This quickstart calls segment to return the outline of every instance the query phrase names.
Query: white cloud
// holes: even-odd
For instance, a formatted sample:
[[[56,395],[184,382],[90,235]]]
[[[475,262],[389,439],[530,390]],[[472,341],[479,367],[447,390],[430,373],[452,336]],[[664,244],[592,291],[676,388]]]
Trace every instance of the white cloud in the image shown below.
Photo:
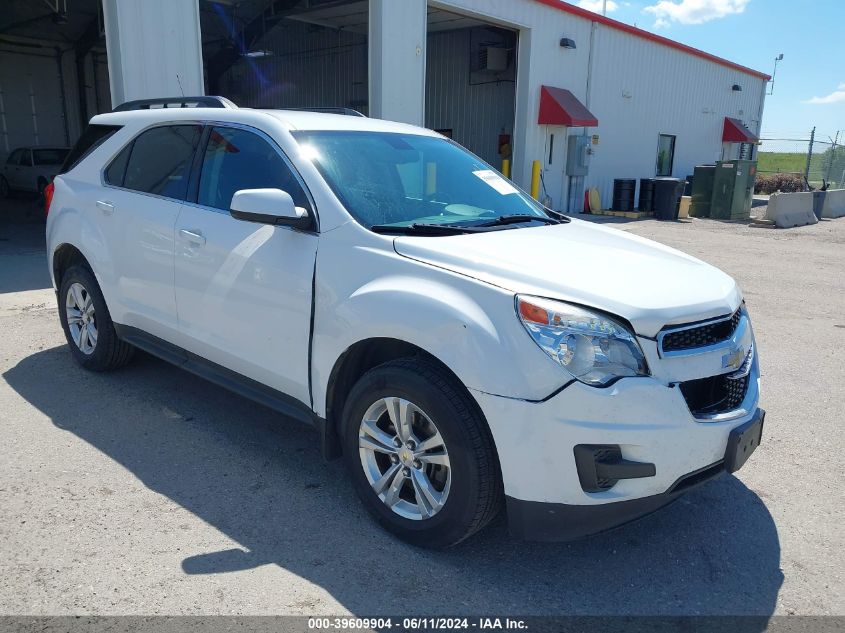
[[[750,0],[658,0],[656,4],[645,7],[644,11],[655,15],[655,28],[661,28],[669,26],[671,22],[677,22],[681,24],[699,24],[727,16],[744,12]]]
[[[604,4],[603,0],[579,0],[577,7],[601,14]],[[607,4],[606,9],[608,13],[615,11],[619,8],[619,4],[613,0],[607,0]]]
[[[841,83],[833,93],[822,97],[815,97],[802,102],[809,104],[830,104],[842,102],[845,102],[845,83]]]

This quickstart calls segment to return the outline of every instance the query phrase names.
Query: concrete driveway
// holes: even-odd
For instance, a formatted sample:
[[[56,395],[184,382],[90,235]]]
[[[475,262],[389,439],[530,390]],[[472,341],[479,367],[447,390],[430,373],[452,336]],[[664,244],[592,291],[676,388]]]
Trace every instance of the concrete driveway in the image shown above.
[[[126,369],[110,374],[91,374],[77,367],[66,349],[46,271],[42,219],[30,200],[0,201],[0,415],[3,430],[0,473],[0,614],[550,614],[845,614],[845,564],[842,413],[845,408],[845,219],[782,232],[702,220],[687,223],[619,222],[618,227],[689,251],[735,274],[745,290],[761,349],[767,418],[763,444],[743,470],[697,489],[674,505],[624,528],[569,544],[534,544],[510,540],[501,522],[446,553],[422,551],[396,541],[374,525],[356,499],[340,463],[322,463],[314,432],[144,354]]]

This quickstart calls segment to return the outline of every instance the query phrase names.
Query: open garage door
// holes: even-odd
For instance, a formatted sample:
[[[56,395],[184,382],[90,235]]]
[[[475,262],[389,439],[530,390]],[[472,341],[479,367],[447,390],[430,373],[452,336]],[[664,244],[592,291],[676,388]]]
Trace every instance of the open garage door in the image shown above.
[[[30,0],[3,0],[0,12],[0,161],[4,161],[9,153],[18,147],[60,147],[73,145],[90,117],[98,113],[110,110],[108,75],[100,0],[44,0],[37,2]]]
[[[226,96],[241,106],[270,108],[343,107],[368,113],[368,2],[364,0],[292,0],[227,2],[222,0],[202,0],[200,4],[204,54],[206,65],[208,93]]]
[[[440,9],[429,7],[428,18],[425,117],[425,126],[437,130],[460,143],[497,168],[501,168],[503,159],[510,159],[513,142],[515,108],[518,32]]]

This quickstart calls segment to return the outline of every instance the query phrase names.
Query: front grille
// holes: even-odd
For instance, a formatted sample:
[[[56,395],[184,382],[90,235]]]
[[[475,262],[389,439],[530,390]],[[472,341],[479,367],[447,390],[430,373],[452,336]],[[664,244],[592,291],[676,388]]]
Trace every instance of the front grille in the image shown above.
[[[704,347],[725,341],[733,335],[739,323],[741,316],[741,307],[728,319],[710,323],[695,327],[669,332],[663,336],[661,346],[663,352],[677,351]]]
[[[707,415],[725,413],[738,409],[744,400],[749,385],[749,376],[747,372],[743,377],[731,378],[734,374],[728,374],[693,380],[680,383],[680,389],[692,414],[697,417]]]

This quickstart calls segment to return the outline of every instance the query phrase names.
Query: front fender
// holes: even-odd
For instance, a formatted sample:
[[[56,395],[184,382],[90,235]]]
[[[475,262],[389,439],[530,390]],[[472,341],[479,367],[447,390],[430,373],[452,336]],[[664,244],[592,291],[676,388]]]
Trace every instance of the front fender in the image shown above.
[[[387,338],[403,341],[419,347],[445,364],[468,388],[502,396],[539,401],[566,383],[568,378],[530,339],[515,315],[513,294],[500,288],[399,256],[394,252],[367,252],[371,265],[357,265],[349,261],[345,262],[345,271],[358,271],[365,278],[367,270],[391,270],[390,274],[373,277],[346,293],[323,287],[318,277],[312,359],[314,408],[317,414],[325,417],[328,385],[333,368],[344,352],[357,343],[368,339]]]

